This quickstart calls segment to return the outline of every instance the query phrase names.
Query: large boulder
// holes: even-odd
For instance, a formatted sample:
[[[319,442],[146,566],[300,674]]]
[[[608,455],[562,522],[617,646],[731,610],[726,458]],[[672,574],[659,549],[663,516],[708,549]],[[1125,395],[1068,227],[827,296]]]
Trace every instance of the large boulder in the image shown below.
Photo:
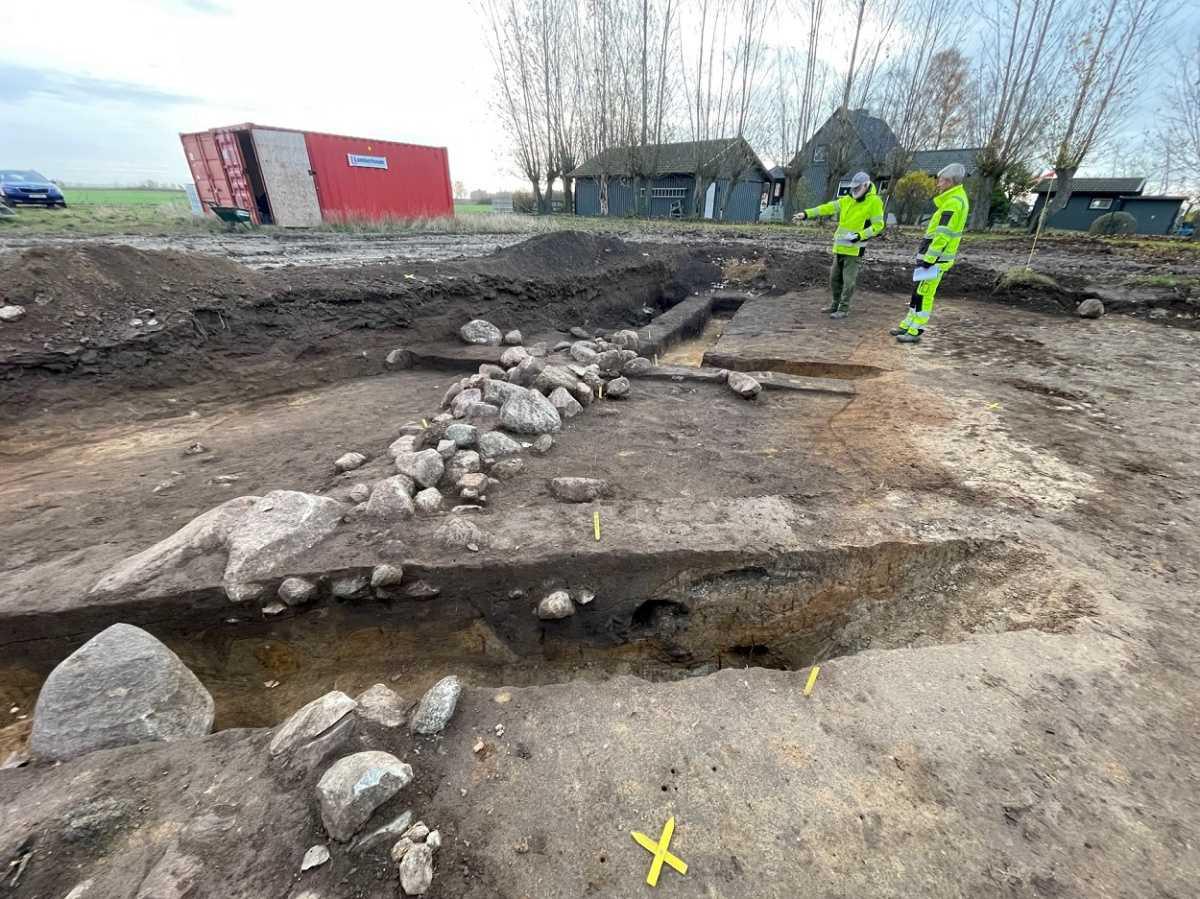
[[[1096,319],[1102,317],[1105,313],[1105,308],[1101,300],[1091,297],[1082,301],[1078,306],[1076,311],[1079,316],[1085,318]]]
[[[746,399],[752,399],[758,395],[762,389],[761,383],[751,376],[742,372],[730,371],[726,383],[733,392]]]
[[[389,753],[378,751],[367,751],[353,754],[337,761],[323,774],[317,785],[317,791],[322,821],[328,834],[334,839],[343,842],[349,841],[371,817],[378,808],[394,796],[412,780],[412,768]]]
[[[509,371],[508,382],[523,386],[532,386],[536,378],[546,367],[543,361],[533,356],[527,356],[513,369]]]
[[[549,365],[535,378],[534,388],[543,393],[548,394],[561,387],[569,391],[573,390],[578,382],[578,379],[572,371],[564,366]]]
[[[412,479],[405,475],[396,475],[379,481],[374,487],[365,507],[366,514],[372,517],[385,520],[407,519],[415,514],[415,506],[412,498],[413,486]]]
[[[449,409],[452,415],[456,418],[463,418],[468,407],[472,404],[483,400],[483,393],[481,389],[475,388],[468,388],[459,392],[453,399],[450,404]]]
[[[460,327],[460,335],[464,341],[470,344],[496,346],[501,344],[503,336],[499,328],[485,320],[475,319]]]
[[[552,433],[561,430],[562,424],[559,412],[547,398],[536,391],[528,391],[522,396],[514,396],[507,400],[501,408],[500,419],[501,423],[507,430],[521,434],[535,434]]]
[[[582,406],[569,391],[562,387],[558,387],[549,395],[549,401],[559,413],[561,418],[572,418],[582,411]]]
[[[529,358],[531,354],[522,346],[511,346],[500,355],[500,365],[506,369],[510,369],[519,365],[524,359]]]
[[[484,387],[483,391],[484,401],[501,407],[507,400],[517,396],[523,396],[528,390],[524,387],[504,381],[489,381]]]
[[[60,663],[45,681],[36,703],[30,743],[32,755],[48,761],[62,761],[98,750],[154,741],[174,741],[204,736],[212,730],[215,702],[203,685],[171,650],[145,630],[119,622],[102,631]]]
[[[321,737],[355,709],[357,705],[356,701],[342,691],[331,691],[308,703],[292,715],[278,728],[269,745],[270,756],[278,756],[291,752]]]
[[[303,555],[331,534],[336,528],[347,510],[345,505],[329,498],[296,491],[278,490],[265,494],[232,529],[227,542],[229,552],[224,579],[227,586],[268,577],[288,567],[287,563]]]
[[[478,441],[479,451],[482,456],[494,459],[509,455],[520,453],[522,449],[522,445],[508,435],[498,431],[492,431],[480,435]]]

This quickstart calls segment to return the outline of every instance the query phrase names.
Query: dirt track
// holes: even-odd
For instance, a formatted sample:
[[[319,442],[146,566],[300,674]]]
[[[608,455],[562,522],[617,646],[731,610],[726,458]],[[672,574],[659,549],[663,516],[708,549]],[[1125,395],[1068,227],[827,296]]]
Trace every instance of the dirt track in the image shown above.
[[[466,623],[396,644],[387,628],[418,627],[403,610],[372,637],[369,618],[303,616],[291,630],[243,622],[211,640],[162,631],[215,688],[228,724],[266,724],[332,686],[353,691],[383,678],[412,696],[440,674],[456,669],[480,686],[441,743],[421,745],[388,735],[387,746],[413,760],[420,785],[412,800],[450,834],[431,896],[631,896],[640,886],[645,861],[626,835],[680,817],[679,850],[693,870],[669,884],[679,896],[797,896],[814,881],[836,896],[1186,896],[1200,871],[1197,622],[1200,418],[1194,398],[1200,333],[1121,315],[1088,322],[1062,314],[1053,298],[941,297],[926,341],[906,350],[884,334],[905,305],[898,270],[878,262],[839,340],[821,338],[824,257],[768,251],[762,316],[744,305],[738,333],[745,353],[831,359],[878,373],[856,381],[852,400],[771,393],[751,405],[710,384],[636,381],[632,400],[594,405],[480,519],[512,543],[457,562],[485,573],[472,587],[479,608],[445,605]],[[37,375],[22,415],[3,428],[0,529],[6,602],[44,596],[48,605],[80,595],[99,571],[235,491],[336,488],[328,462],[345,449],[385,447],[398,423],[433,409],[451,376],[441,371],[380,374],[382,349],[408,337],[441,337],[477,308],[544,340],[583,317],[600,326],[634,322],[652,288],[669,297],[720,277],[718,248],[612,247],[598,275],[559,281],[550,261],[521,255],[417,268],[421,289],[388,267],[307,275],[283,288],[330,331],[320,352],[296,352],[292,311],[269,340],[278,284],[251,288],[246,344],[224,346],[216,366],[188,371],[169,357],[213,348],[215,339],[181,342],[146,364],[174,383],[128,393],[120,370],[92,377],[73,368]],[[42,839],[20,896],[63,895],[87,873],[117,895],[133,895],[143,871],[171,853],[200,853],[208,871],[199,895],[291,895],[295,858],[322,835],[309,807],[258,769],[261,735],[227,732],[193,746],[118,751],[62,767],[0,773],[0,859],[31,833]],[[800,551],[790,577],[839,569],[853,587],[819,593],[822,602],[851,604],[815,660],[826,661],[813,702],[799,698],[804,672],[731,671],[678,684],[582,683],[629,671],[654,679],[693,673],[703,659],[671,614],[648,620],[639,651],[605,655],[591,632],[630,610],[602,604],[574,630],[540,630],[524,606],[498,611],[511,585],[536,591],[549,565],[601,569],[616,585],[620,553],[669,562],[663,522],[677,522],[680,545],[726,515],[786,507],[785,523],[763,514],[719,533],[754,566],[716,566],[696,583],[726,584],[723,601],[745,602],[773,578],[770,558]],[[618,493],[601,507],[619,558],[611,569],[591,542],[569,553],[561,519],[536,531],[545,478],[566,472],[608,477]],[[179,820],[187,784],[215,784],[185,815],[235,815],[262,835],[252,853]],[[341,857],[302,884],[327,894],[385,895],[386,875]],[[62,820],[110,794],[145,810],[111,816],[94,844],[61,840]],[[786,636],[752,624],[729,639],[747,654],[727,664],[790,666]],[[371,563],[385,541],[357,528],[312,555],[318,570]],[[9,666],[4,697],[26,709],[47,659]],[[496,292],[495,300],[448,300],[450,276]],[[508,708],[492,700],[501,685],[581,680],[580,684],[516,691]],[[420,535],[404,531],[385,538],[422,564]],[[702,633],[705,607],[685,584],[670,595],[696,602],[692,627]],[[246,800],[220,771],[255,772]],[[128,835],[178,833],[165,850]],[[210,483],[215,473],[239,475],[233,489]],[[595,275],[596,252],[571,264]],[[350,319],[378,325],[333,334]],[[253,335],[263,353],[238,360]],[[986,280],[964,267],[960,287]],[[501,719],[511,731],[505,741],[490,736]],[[528,656],[491,655],[502,644]],[[212,452],[182,456],[198,440]],[[336,302],[339,281],[355,299]]]

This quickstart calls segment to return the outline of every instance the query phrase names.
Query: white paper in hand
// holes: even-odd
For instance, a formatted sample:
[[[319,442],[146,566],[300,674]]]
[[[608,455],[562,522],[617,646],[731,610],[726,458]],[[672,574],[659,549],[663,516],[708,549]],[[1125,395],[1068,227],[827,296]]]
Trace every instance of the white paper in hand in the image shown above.
[[[927,267],[916,267],[913,273],[912,280],[915,282],[925,281],[937,277],[940,273],[939,267],[935,264]]]

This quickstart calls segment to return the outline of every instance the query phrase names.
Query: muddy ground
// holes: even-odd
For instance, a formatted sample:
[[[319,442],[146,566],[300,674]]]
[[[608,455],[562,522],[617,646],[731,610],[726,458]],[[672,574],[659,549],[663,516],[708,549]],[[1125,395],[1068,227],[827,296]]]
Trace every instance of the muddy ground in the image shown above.
[[[700,896],[830,896],[1189,896],[1200,868],[1200,770],[1196,593],[1200,413],[1195,401],[1200,336],[1185,319],[1114,315],[1083,322],[1056,293],[996,297],[983,267],[955,269],[922,345],[903,349],[885,335],[906,304],[899,263],[873,263],[847,329],[817,317],[827,257],[770,247],[746,286],[762,296],[665,360],[695,363],[709,350],[841,370],[853,396],[773,391],[748,404],[716,384],[637,380],[630,400],[595,403],[478,519],[507,542],[461,558],[430,559],[420,532],[352,528],[312,556],[314,571],[370,564],[389,551],[452,581],[455,566],[478,599],[423,608],[322,608],[274,625],[247,616],[194,628],[147,620],[215,692],[220,727],[270,725],[321,692],[387,682],[411,697],[451,670],[475,686],[444,740],[426,745],[388,734],[371,738],[413,761],[420,785],[412,800],[448,834],[431,896],[630,896],[640,892],[647,862],[627,830],[654,832],[674,813],[688,877],[664,876],[672,893]],[[0,725],[15,746],[45,670],[89,635],[87,627],[56,628],[105,569],[229,496],[278,488],[337,491],[330,461],[348,448],[382,453],[399,423],[435,410],[452,371],[384,372],[381,356],[397,343],[443,338],[476,313],[550,341],[571,324],[633,325],[689,293],[725,282],[742,247],[631,245],[605,239],[553,236],[472,261],[237,275],[187,256],[87,250],[114,285],[63,285],[0,340],[5,353],[0,612],[42,610],[46,636],[6,645]],[[261,733],[228,730],[193,746],[122,749],[62,766],[0,773],[0,860],[33,853],[15,896],[61,896],[89,876],[103,895],[134,896],[148,873],[200,859],[190,896],[395,895],[387,867],[345,858],[299,879],[297,858],[322,835],[304,787],[275,781],[262,767]],[[601,607],[553,631],[506,597],[575,570],[652,604]],[[549,502],[544,480],[563,473],[607,477],[617,492],[602,505],[605,541],[591,541],[589,515]],[[149,298],[179,319],[214,304],[227,328],[124,334],[124,316]],[[813,581],[833,626],[812,634],[776,604],[789,579]],[[92,364],[48,365],[21,355],[70,335],[109,342]],[[772,617],[723,618],[721,607],[748,608],[760,592]],[[224,819],[258,835],[252,856],[235,848]],[[813,700],[800,696],[810,663],[824,663]]]

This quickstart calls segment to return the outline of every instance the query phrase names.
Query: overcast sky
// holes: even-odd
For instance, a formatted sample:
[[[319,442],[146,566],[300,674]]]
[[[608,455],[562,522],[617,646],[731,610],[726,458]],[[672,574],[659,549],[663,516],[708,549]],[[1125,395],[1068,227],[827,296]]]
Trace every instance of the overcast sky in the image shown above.
[[[452,178],[470,188],[499,189],[525,186],[515,173],[491,106],[492,72],[480,16],[470,0],[357,0],[338,4],[297,0],[0,0],[0,33],[6,36],[0,64],[0,167],[37,168],[50,178],[76,183],[135,184],[149,179],[176,183],[190,179],[177,133],[246,122],[448,147]],[[1153,126],[1155,102],[1148,100],[1122,123],[1120,145],[1134,145],[1139,130]],[[836,37],[823,44],[831,64],[838,65],[844,48]],[[14,35],[38,35],[37,40],[13,40]],[[1171,77],[1169,67],[1156,67],[1160,77]],[[767,159],[772,147],[757,147]]]

